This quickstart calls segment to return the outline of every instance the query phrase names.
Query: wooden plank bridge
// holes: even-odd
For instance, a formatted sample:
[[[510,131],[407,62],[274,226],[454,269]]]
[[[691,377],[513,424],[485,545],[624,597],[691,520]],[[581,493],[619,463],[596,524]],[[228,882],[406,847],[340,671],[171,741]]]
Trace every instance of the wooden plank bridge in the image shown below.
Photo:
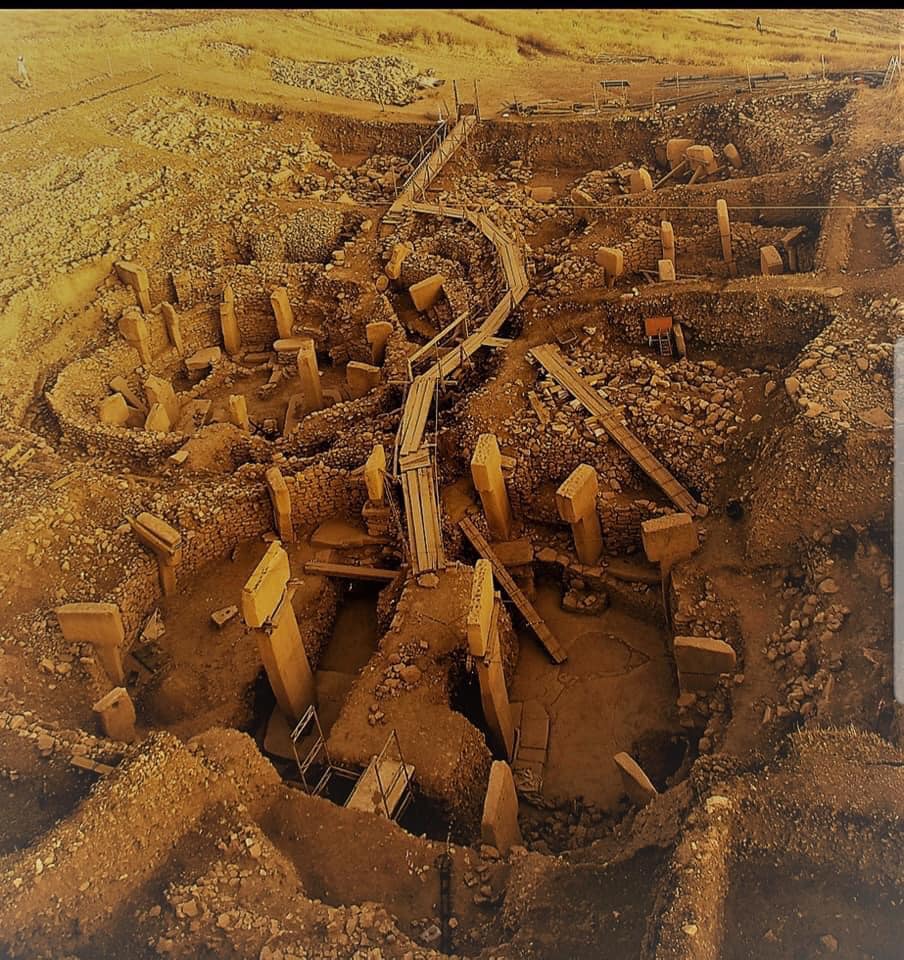
[[[465,339],[438,358],[422,373],[411,380],[406,396],[396,444],[396,463],[400,476],[407,523],[411,568],[414,576],[445,567],[435,467],[429,447],[424,441],[426,426],[440,384],[495,335],[529,289],[523,245],[512,239],[479,210],[424,202],[423,198],[426,188],[465,140],[478,119],[474,114],[463,116],[444,139],[437,138],[437,146],[415,171],[384,218],[383,223],[397,223],[403,211],[468,220],[492,242],[499,257],[505,279],[505,288],[497,304]],[[457,333],[464,322],[463,318],[447,327],[448,335]],[[442,336],[430,343],[437,353]],[[416,359],[422,360],[426,351],[421,350]]]

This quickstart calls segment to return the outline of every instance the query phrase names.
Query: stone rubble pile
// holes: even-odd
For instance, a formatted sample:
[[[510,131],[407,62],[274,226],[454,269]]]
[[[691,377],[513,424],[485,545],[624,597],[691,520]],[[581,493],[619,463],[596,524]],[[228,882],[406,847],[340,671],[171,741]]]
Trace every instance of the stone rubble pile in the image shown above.
[[[271,73],[273,80],[305,89],[314,89],[330,95],[401,106],[411,103],[418,98],[420,91],[417,81],[418,69],[408,60],[395,56],[362,58],[344,63],[338,62],[329,63],[305,62],[286,59],[272,59]]]

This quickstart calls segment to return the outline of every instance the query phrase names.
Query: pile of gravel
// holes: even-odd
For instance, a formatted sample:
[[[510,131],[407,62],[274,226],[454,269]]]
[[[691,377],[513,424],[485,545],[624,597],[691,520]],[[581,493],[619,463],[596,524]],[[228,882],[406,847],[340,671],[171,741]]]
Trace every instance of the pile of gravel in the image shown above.
[[[365,100],[402,106],[412,102],[417,98],[419,90],[417,68],[409,61],[399,56],[363,58],[344,63],[322,63],[302,62],[285,59],[272,59],[271,64],[271,76],[276,81],[306,89],[315,89],[328,94],[359,100]]]

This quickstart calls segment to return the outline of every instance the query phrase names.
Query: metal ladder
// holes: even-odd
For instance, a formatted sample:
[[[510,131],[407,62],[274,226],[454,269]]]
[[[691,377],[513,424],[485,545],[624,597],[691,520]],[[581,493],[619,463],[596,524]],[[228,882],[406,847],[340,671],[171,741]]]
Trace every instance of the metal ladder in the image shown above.
[[[672,344],[670,331],[664,331],[655,336],[650,338],[651,341],[655,339],[661,356],[672,356]]]
[[[900,75],[900,60],[898,56],[892,56],[889,61],[883,80],[882,85],[883,88],[889,86],[896,73]]]
[[[398,821],[413,799],[414,767],[405,763],[398,738],[396,729],[393,728],[379,754],[373,757],[344,805],[356,809],[367,810],[370,803],[372,807],[369,812],[385,815],[388,820]],[[376,785],[376,792],[368,799],[366,792],[359,797],[359,788],[364,792],[372,783]],[[395,769],[388,780],[384,781],[381,770],[394,765]],[[388,755],[394,746],[395,758]],[[379,802],[373,803],[378,794]]]
[[[317,711],[315,705],[310,705],[291,733],[292,747],[298,769],[301,782],[305,792],[311,795],[320,795],[335,772],[345,777],[356,779],[358,774],[331,761]],[[298,752],[298,743],[305,737],[312,722],[317,734],[311,747],[302,759]],[[323,764],[324,769],[316,783],[309,782],[308,777],[312,767],[319,762]]]

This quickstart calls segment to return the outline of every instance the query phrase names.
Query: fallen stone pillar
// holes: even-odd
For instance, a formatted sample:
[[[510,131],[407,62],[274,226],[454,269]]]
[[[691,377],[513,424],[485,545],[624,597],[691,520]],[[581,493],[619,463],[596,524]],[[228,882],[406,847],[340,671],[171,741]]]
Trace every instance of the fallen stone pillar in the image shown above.
[[[662,257],[671,261],[674,265],[676,260],[675,241],[673,227],[670,221],[661,221],[660,230],[660,235],[662,250]]]
[[[663,575],[679,560],[692,554],[698,548],[698,535],[691,516],[686,513],[676,513],[646,521],[641,524],[642,541],[647,559],[654,563],[659,562]]]
[[[653,190],[653,184],[652,179],[649,173],[645,168],[642,168],[631,172],[630,177],[629,186],[631,194],[636,194]]]
[[[161,585],[164,595],[175,593],[176,581],[175,568],[182,562],[182,536],[178,530],[160,518],[148,512],[143,512],[134,518],[128,518],[133,531],[140,542],[154,553],[157,559]]]
[[[184,360],[184,364],[189,378],[193,381],[198,381],[207,373],[212,365],[220,361],[222,357],[222,350],[217,346],[199,349],[189,357]]]
[[[223,338],[224,348],[229,356],[236,356],[241,350],[241,337],[235,313],[234,296],[231,286],[227,284],[223,292],[223,299],[219,307],[221,330]]]
[[[660,259],[658,262],[658,277],[660,282],[675,281],[676,277],[674,263],[669,259]]]
[[[507,855],[513,846],[522,844],[522,836],[518,821],[518,799],[511,767],[503,761],[494,761],[491,766],[489,780],[483,808],[481,827],[481,839],[483,843],[495,847],[503,856]]]
[[[724,199],[718,199],[716,206],[717,216],[723,259],[729,266],[731,276],[737,276],[737,267],[733,257],[731,242],[730,222],[727,204]]]
[[[674,170],[677,167],[684,161],[686,152],[688,148],[694,145],[694,140],[687,138],[671,138],[666,145],[666,154],[670,169]]]
[[[118,324],[119,330],[124,339],[138,352],[142,366],[148,366],[151,360],[150,337],[146,321],[142,315],[134,308],[130,308],[122,314]]]
[[[151,407],[145,420],[144,426],[145,430],[152,432],[166,433],[170,431],[171,427],[171,422],[169,417],[163,404],[158,403],[154,403]]]
[[[172,305],[166,301],[161,304],[161,311],[167,333],[168,339],[180,355],[184,355],[184,346],[182,337],[180,316]]]
[[[385,321],[374,321],[366,324],[366,338],[371,347],[371,359],[374,364],[380,365],[384,362],[386,346],[393,329],[392,323]]]
[[[297,354],[296,360],[299,377],[305,402],[305,412],[313,412],[323,408],[323,399],[314,340],[309,338],[303,340]]]
[[[512,522],[510,503],[503,476],[501,464],[501,457],[496,436],[488,433],[480,435],[476,443],[470,466],[473,482],[479,493],[492,538],[504,541],[510,539]]]
[[[706,637],[691,637],[675,636],[673,646],[673,650],[678,673],[680,692],[708,692],[717,687],[721,675],[734,673],[736,663],[736,654],[732,647],[722,640]]]
[[[154,375],[150,375],[143,383],[147,403],[149,409],[156,403],[161,404],[165,409],[171,424],[177,423],[180,413],[180,403],[170,382]]]
[[[420,311],[425,311],[435,305],[443,289],[444,277],[440,274],[435,274],[409,287],[409,293],[416,309]]]
[[[98,714],[104,734],[109,739],[120,742],[131,743],[136,739],[135,723],[136,719],[136,713],[131,699],[126,689],[120,686],[113,689],[93,705],[92,710]]]
[[[123,395],[117,392],[103,399],[98,406],[98,416],[101,423],[120,426],[127,424],[130,418],[129,408]]]
[[[760,268],[762,276],[781,275],[783,272],[783,263],[780,253],[774,245],[768,245],[760,248]]]
[[[230,421],[245,433],[250,435],[250,422],[247,410],[247,402],[244,395],[240,394],[236,395],[229,395],[227,399]]]
[[[571,525],[577,554],[580,561],[585,564],[595,564],[602,550],[602,534],[596,502],[598,487],[598,478],[595,470],[587,464],[580,464],[560,486],[556,492],[556,501],[560,517]]]
[[[597,253],[595,258],[597,263],[603,267],[605,271],[605,280],[607,288],[613,288],[616,279],[623,274],[624,268],[623,251],[617,248],[603,247]]]
[[[117,261],[114,266],[120,280],[134,289],[141,310],[145,313],[150,313],[151,309],[148,274],[145,268],[133,262],[127,261]]]
[[[639,806],[645,806],[658,792],[642,769],[629,754],[622,752],[615,755],[613,759],[619,770],[625,791],[631,801]]]
[[[291,514],[291,499],[289,490],[285,480],[278,466],[273,466],[266,471],[265,478],[274,514],[275,525],[281,541],[286,542],[294,542],[295,538]]]
[[[553,188],[549,186],[539,186],[530,188],[528,191],[530,197],[534,202],[543,203],[551,202],[555,196],[555,192]]]
[[[288,296],[287,287],[277,287],[271,294],[270,300],[275,317],[279,339],[285,339],[293,336],[294,314]]]
[[[719,165],[711,148],[707,146],[698,144],[693,144],[685,150],[685,157],[695,171],[695,177],[712,174],[718,169]]]
[[[382,372],[380,367],[357,361],[350,361],[346,367],[346,378],[350,395],[354,399],[364,396],[382,382]]]
[[[110,680],[120,686],[124,680],[121,651],[125,635],[119,607],[113,603],[85,602],[66,604],[56,608],[55,612],[64,637],[69,642],[91,643],[97,658]]]

